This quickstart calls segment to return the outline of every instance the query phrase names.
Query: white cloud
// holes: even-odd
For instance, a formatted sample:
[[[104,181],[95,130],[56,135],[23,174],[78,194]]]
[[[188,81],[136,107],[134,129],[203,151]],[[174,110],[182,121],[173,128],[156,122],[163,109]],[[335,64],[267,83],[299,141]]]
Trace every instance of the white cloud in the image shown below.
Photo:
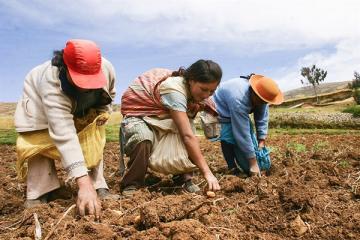
[[[290,1],[282,0],[269,1],[265,0],[223,0],[154,0],[150,1],[142,0],[109,0],[105,1],[97,0],[82,0],[44,1],[37,0],[33,1],[4,1],[3,5],[5,5],[26,21],[30,20],[47,27],[59,27],[71,33],[81,32],[101,36],[105,39],[116,42],[128,41],[141,42],[152,40],[161,44],[170,42],[187,40],[192,41],[223,43],[234,43],[239,46],[244,45],[247,50],[249,44],[254,43],[259,49],[253,51],[306,47],[339,41],[347,38],[360,37],[360,5],[357,0],[336,0],[332,1],[320,0],[294,0]]]
[[[343,81],[349,81],[353,79],[353,75],[354,71],[360,71],[360,47],[358,39],[353,39],[343,40],[336,45],[336,49],[333,53],[313,52],[306,55],[299,60],[297,64],[287,69],[283,69],[282,71],[287,73],[284,77],[280,78],[279,83],[280,87],[284,90],[287,90],[299,87],[301,86],[300,79],[302,78],[300,74],[300,69],[303,67],[310,66],[314,64],[318,67],[328,71],[327,78],[326,76],[325,82]]]
[[[308,52],[293,66],[275,69],[280,80],[280,86],[285,90],[300,86],[300,78],[299,69],[304,66],[316,65],[328,71],[327,81],[351,80],[354,69],[359,71],[360,53],[360,5],[358,0],[272,0],[161,0],[74,0],[52,1],[35,0],[31,1],[24,0],[12,1],[0,0],[0,10],[11,16],[11,22],[15,25],[34,25],[40,28],[53,29],[75,36],[83,36],[118,45],[127,44],[146,46],[171,46],[185,41],[198,46],[202,43],[210,48],[224,48],[236,55],[241,56],[244,52],[261,56],[263,52],[280,51],[290,51],[304,49],[333,49],[333,52],[317,50],[313,52]]]

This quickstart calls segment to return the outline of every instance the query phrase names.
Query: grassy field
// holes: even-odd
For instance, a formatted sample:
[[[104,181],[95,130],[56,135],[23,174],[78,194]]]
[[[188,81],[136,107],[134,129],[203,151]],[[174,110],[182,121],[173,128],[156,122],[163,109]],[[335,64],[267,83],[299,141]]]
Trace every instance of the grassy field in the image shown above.
[[[13,116],[2,116],[4,115],[0,116],[0,144],[15,144],[16,140],[17,134],[14,128],[14,121]],[[120,113],[118,112],[114,112],[111,116],[106,127],[107,141],[110,142],[118,141],[119,125],[121,121],[122,117]]]
[[[299,128],[290,127],[292,128],[270,128],[269,135],[278,135],[287,134],[291,135],[314,134],[337,135],[347,134],[356,135],[360,134],[360,130],[344,129],[319,129],[315,128],[309,129],[303,127]],[[310,113],[311,114],[318,113],[316,114],[329,113],[340,113],[344,111],[344,109],[351,107],[358,108],[352,104],[345,104],[341,105],[329,106],[313,108],[299,108],[295,109],[281,108],[271,108],[269,113],[275,115],[278,113],[296,112],[300,112],[304,114]],[[14,128],[13,116],[5,115],[0,115],[0,144],[14,144],[16,141],[17,134]],[[111,116],[106,127],[107,141],[110,142],[114,142],[118,141],[119,127],[122,117],[119,111],[114,111]],[[202,130],[198,128],[197,134],[202,136]],[[303,126],[300,123],[299,126]]]
[[[313,107],[297,108],[281,107],[270,108],[270,112],[276,113],[289,112],[298,112],[311,113],[324,112],[328,113],[338,112],[342,112],[343,110],[355,105],[356,107],[354,100],[351,98],[334,105],[323,106],[319,107]]]
[[[351,106],[343,110],[344,113],[352,113],[354,117],[360,117],[360,105],[354,105],[356,106]]]
[[[291,135],[299,135],[314,134],[333,135],[360,135],[360,130],[339,129],[314,129],[294,128],[273,128],[269,129],[269,134],[270,136],[277,135],[282,135],[286,134]]]

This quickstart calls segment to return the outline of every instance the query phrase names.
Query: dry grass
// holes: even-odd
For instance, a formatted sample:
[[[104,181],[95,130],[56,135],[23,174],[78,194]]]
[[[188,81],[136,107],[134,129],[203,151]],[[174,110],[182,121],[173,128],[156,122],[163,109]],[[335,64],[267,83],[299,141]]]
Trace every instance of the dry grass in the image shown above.
[[[118,111],[112,113],[108,122],[109,125],[119,125],[122,119],[122,116],[120,112]]]
[[[14,120],[13,116],[0,116],[0,129],[13,129],[14,127]]]
[[[0,129],[13,129],[14,127],[14,117],[10,115],[11,116],[0,116]],[[116,125],[120,124],[121,120],[122,120],[122,116],[120,112],[113,112],[111,115],[108,123],[110,124],[108,125]]]
[[[297,108],[289,109],[289,107],[270,107],[270,113],[273,112],[273,113],[282,112],[306,112],[315,113],[323,112],[321,113],[334,112],[341,112],[348,107],[356,105],[355,100],[354,102],[353,98],[349,98],[349,99],[339,102],[337,104],[319,107],[315,106],[301,107]]]

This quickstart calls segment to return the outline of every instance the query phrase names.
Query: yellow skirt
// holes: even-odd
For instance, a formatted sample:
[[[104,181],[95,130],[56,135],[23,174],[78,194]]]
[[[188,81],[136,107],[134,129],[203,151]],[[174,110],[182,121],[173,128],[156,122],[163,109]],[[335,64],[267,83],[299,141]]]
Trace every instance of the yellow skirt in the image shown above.
[[[61,156],[49,135],[48,128],[43,130],[28,132],[19,134],[16,145],[17,158],[16,167],[17,175],[20,180],[25,180],[27,175],[27,161],[39,154],[52,159],[60,160]],[[95,117],[92,113],[86,117],[81,119],[74,119],[75,125],[78,132],[78,136],[79,140],[87,167],[90,169],[97,166],[103,157],[103,151],[106,142],[105,125],[97,126],[96,121],[99,118],[109,118],[109,113],[104,113]],[[88,124],[90,118],[92,122]]]

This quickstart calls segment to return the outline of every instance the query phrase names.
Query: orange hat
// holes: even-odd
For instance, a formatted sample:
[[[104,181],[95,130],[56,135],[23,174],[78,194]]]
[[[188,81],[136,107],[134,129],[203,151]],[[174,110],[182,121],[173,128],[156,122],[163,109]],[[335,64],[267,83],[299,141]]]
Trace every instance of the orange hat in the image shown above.
[[[283,94],[280,90],[275,81],[270,78],[260,75],[256,75],[256,74],[251,76],[249,82],[251,86],[254,91],[261,99],[270,104],[277,105],[281,104],[284,100],[284,98]]]
[[[101,69],[101,55],[100,50],[96,44],[93,41],[76,39],[72,39],[67,42],[64,51],[63,58],[73,82],[78,87],[85,89],[95,89],[104,87],[106,83],[106,79]]]

